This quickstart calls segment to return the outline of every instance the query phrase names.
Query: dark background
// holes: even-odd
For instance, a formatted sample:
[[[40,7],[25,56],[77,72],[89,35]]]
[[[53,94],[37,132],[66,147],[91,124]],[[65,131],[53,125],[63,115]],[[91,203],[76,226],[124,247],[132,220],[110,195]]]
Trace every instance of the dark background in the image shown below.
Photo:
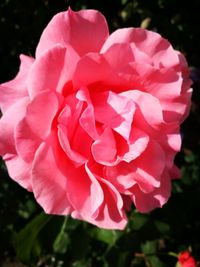
[[[81,0],[77,1],[53,0],[0,0],[0,82],[4,82],[14,77],[18,70],[19,64],[19,54],[23,53],[34,56],[35,49],[42,31],[55,13],[68,9],[69,4],[74,11],[84,8],[90,8],[97,9],[105,15],[111,32],[120,27],[145,27],[153,31],[157,31],[171,42],[174,47],[184,53],[190,66],[194,90],[191,111],[190,115],[182,126],[183,146],[176,160],[182,171],[182,180],[173,182],[173,193],[169,201],[162,209],[158,209],[149,214],[143,215],[133,210],[129,217],[128,227],[123,231],[108,231],[99,229],[89,224],[58,216],[48,216],[44,214],[33,198],[31,193],[27,192],[10,179],[2,162],[0,176],[0,267],[21,267],[23,262],[26,266],[51,267],[145,267],[174,267],[178,259],[173,255],[185,250],[190,250],[196,259],[200,262],[200,167],[199,163],[200,155],[200,110],[200,1],[196,0],[185,1],[175,0],[103,0]]]

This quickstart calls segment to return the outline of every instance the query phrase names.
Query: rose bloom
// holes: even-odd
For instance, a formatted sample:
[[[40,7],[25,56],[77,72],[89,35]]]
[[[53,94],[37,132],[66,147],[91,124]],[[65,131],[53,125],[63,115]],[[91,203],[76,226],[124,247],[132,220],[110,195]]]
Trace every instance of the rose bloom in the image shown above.
[[[189,251],[185,251],[181,253],[180,253],[178,257],[178,262],[181,266],[182,267],[196,267],[197,265],[196,261],[195,260],[191,255]]]
[[[70,214],[74,218],[86,221],[103,228],[114,229],[123,229],[127,223],[126,212],[133,203],[140,212],[148,212],[157,207],[161,207],[169,199],[171,188],[171,180],[179,176],[178,170],[174,165],[174,157],[181,147],[180,124],[187,115],[189,110],[191,94],[187,63],[183,55],[172,48],[169,42],[157,33],[138,28],[130,28],[120,29],[109,35],[108,27],[104,16],[96,10],[82,10],[76,13],[70,9],[55,15],[43,32],[37,46],[35,58],[28,56],[20,55],[21,63],[19,72],[16,78],[0,85],[0,103],[2,115],[0,122],[0,154],[4,159],[10,176],[22,186],[33,193],[36,200],[43,208],[46,213],[64,215]]]

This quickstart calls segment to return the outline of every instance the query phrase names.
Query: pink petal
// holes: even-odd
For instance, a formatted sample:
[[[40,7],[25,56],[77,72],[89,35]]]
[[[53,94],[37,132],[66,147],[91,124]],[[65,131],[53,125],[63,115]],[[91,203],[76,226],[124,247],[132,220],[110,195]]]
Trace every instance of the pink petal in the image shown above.
[[[101,179],[101,185],[104,192],[104,201],[101,208],[100,209],[98,217],[95,220],[95,225],[96,225],[103,228],[110,229],[124,229],[127,223],[127,219],[125,214],[123,210],[123,201],[121,196],[118,191],[117,191],[113,185],[104,179]]]
[[[65,156],[57,145],[55,137],[52,135],[50,140],[46,143],[42,143],[38,149],[36,153],[35,158],[33,162],[32,173],[32,178],[33,192],[36,199],[38,203],[42,206],[46,213],[64,215],[71,214],[72,208],[67,197],[67,189],[66,185],[67,181],[66,172],[70,164],[65,160]]]
[[[85,56],[81,58],[77,65],[77,67],[74,76],[73,84],[75,89],[78,89],[83,86],[87,86],[94,83],[96,88],[96,84],[100,84],[103,88],[108,87],[112,87],[119,89],[125,88],[124,82],[123,78],[119,77],[118,72],[109,65],[104,56],[104,55],[96,53],[90,53]]]
[[[177,97],[172,101],[167,99],[161,99],[161,101],[160,101],[163,111],[164,117],[166,122],[175,122],[180,121],[178,122],[182,123],[184,119],[188,116],[190,109],[191,105],[191,101],[192,89],[190,89],[183,94]]]
[[[3,113],[15,103],[22,98],[26,96],[28,96],[27,85],[27,79],[30,68],[34,61],[34,59],[30,57],[21,54],[20,58],[21,62],[20,69],[16,77],[12,80],[8,82],[4,83],[0,85],[0,106]]]
[[[102,204],[104,197],[103,192],[99,183],[93,173],[91,172],[86,163],[86,165],[80,168],[74,168],[68,169],[68,174],[69,178],[67,180],[67,184],[68,196],[71,203],[74,208],[83,219],[89,221],[94,220],[95,218],[98,214],[98,210],[99,208]]]
[[[144,192],[150,192],[156,188],[160,186],[160,178],[164,169],[165,165],[165,157],[164,153],[159,145],[154,141],[149,141],[148,145],[142,154],[137,158],[130,163],[122,162],[115,166],[105,168],[105,174],[108,180],[116,187],[118,191],[122,193],[131,194],[131,187],[137,184]]]
[[[93,197],[90,201],[93,203],[98,203],[97,207],[98,207],[93,216],[87,217],[84,216],[76,210],[72,212],[72,217],[83,220],[86,220],[91,223],[99,227],[107,229],[124,229],[127,222],[127,219],[124,213],[123,209],[124,205],[122,197],[112,184],[102,178],[102,167],[94,162],[91,162],[86,165],[86,170],[89,177],[98,181],[97,183],[101,186],[101,195],[103,192],[103,200],[101,196],[101,202],[99,202],[99,192],[95,198],[95,190]]]
[[[29,98],[28,97],[24,97],[16,102],[10,107],[6,111],[3,115],[0,121],[0,155],[5,155],[8,153],[12,154],[16,154],[15,141],[14,132],[16,127],[21,119],[25,116],[26,108],[29,102]]]
[[[75,68],[78,61],[79,57],[73,48],[69,44],[65,47],[57,44],[53,46],[39,57],[35,61],[31,68],[29,75],[28,84],[28,88],[30,95],[32,98],[39,93],[47,90],[61,92],[64,90],[64,86],[72,79]]]
[[[129,163],[130,162],[140,156],[144,151],[146,149],[149,142],[149,136],[142,131],[135,127],[132,127],[132,129],[128,144],[128,151],[126,151],[122,157],[123,160]]]
[[[134,173],[135,179],[141,189],[147,192],[152,190],[155,187],[159,187],[160,185],[160,178],[164,170],[166,162],[164,150],[161,147],[156,141],[152,140],[150,140],[146,149],[140,157],[136,158],[133,162],[133,163],[136,168],[135,175]]]
[[[118,191],[118,192],[122,193],[131,194],[129,190],[127,190],[136,184],[134,174],[136,170],[134,166],[129,163],[122,161],[117,166],[107,167],[105,169],[105,175],[106,179],[112,183]]]
[[[65,47],[69,43],[77,52],[80,56],[89,52],[96,52],[100,50],[104,42],[108,36],[108,27],[105,19],[102,14],[95,10],[82,10],[77,12],[73,12],[70,8],[68,11],[59,13],[52,19],[43,32],[36,50],[36,59],[45,51],[49,49],[56,44],[60,44]]]
[[[70,143],[70,140],[68,139],[67,128],[62,125],[58,125],[58,136],[59,142],[63,150],[66,154],[69,159],[71,159],[74,164],[78,167],[80,165],[84,164],[87,160],[87,158],[86,158],[73,148]]]
[[[148,124],[155,128],[157,128],[164,123],[161,105],[160,106],[159,100],[152,96],[151,94],[143,92],[136,90],[131,90],[122,93],[119,95],[125,96],[133,101],[141,111],[145,119]]]
[[[92,102],[94,106],[95,118],[97,121],[102,123],[106,126],[108,126],[114,130],[127,140],[129,137],[132,125],[134,113],[135,111],[135,105],[133,101],[128,97],[114,93],[111,91],[107,91],[109,92],[97,93],[93,95],[95,96],[92,96]]]
[[[59,108],[61,100],[57,94],[53,92],[47,92],[43,92],[37,95],[30,103],[27,108],[26,114],[24,119],[20,122],[16,128],[15,134],[16,142],[16,146],[18,154],[25,160],[29,162],[32,161],[36,151],[40,143],[44,140],[50,135],[52,128],[53,120]]]
[[[147,194],[140,190],[137,186],[135,187],[133,192],[132,199],[137,209],[141,212],[149,212],[154,209],[156,208],[160,208],[166,203],[169,198],[171,191],[171,179],[170,179],[168,174],[165,172],[162,176],[161,183],[160,187],[155,189],[153,192]]]
[[[113,163],[116,159],[117,150],[116,145],[115,139],[114,135],[112,131],[108,126],[104,131],[94,143],[93,143],[91,148],[93,156],[96,162],[101,163],[99,164],[109,165]]]
[[[31,172],[31,163],[28,163],[26,162],[17,155],[13,155],[7,159],[6,160],[5,162],[7,167],[9,176],[15,181],[23,187],[29,191],[32,191]]]
[[[101,52],[104,53],[112,46],[117,43],[133,43],[140,51],[144,52],[147,56],[151,58],[153,63],[155,67],[174,67],[180,64],[180,60],[176,52],[167,40],[163,38],[157,33],[143,29],[139,28],[127,28],[125,29],[120,29],[112,33],[107,39],[102,48]],[[133,49],[134,52],[134,46]]]
[[[79,122],[81,126],[92,139],[96,140],[98,137],[97,129],[96,128],[94,110],[93,105],[92,105],[88,90],[84,89],[86,90],[79,90],[76,95],[77,99],[78,99],[84,103],[84,102],[87,103],[87,107],[85,109],[82,113],[80,117]]]
[[[89,157],[91,153],[90,150],[92,139],[79,124],[79,121],[83,107],[83,103],[77,100],[75,96],[67,97],[66,101],[70,106],[66,104],[64,108],[60,114],[58,118],[58,136],[60,144],[62,148],[65,152],[68,157],[76,164],[80,165],[85,163],[87,158]]]

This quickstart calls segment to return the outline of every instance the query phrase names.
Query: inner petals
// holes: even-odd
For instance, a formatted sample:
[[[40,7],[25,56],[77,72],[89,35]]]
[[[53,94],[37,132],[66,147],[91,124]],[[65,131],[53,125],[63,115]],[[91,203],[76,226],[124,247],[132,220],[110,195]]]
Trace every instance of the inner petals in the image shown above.
[[[116,144],[115,140],[114,135],[109,127],[107,127],[99,138],[99,139],[94,142],[91,149],[92,149],[92,153],[95,160],[98,162],[102,164],[109,165],[115,161],[115,159],[117,152]]]
[[[95,114],[95,118],[98,122],[102,123],[106,126],[108,126],[114,130],[127,140],[129,139],[130,132],[134,114],[135,110],[135,105],[132,99],[128,98],[125,96],[119,95],[110,91],[106,91],[108,92],[99,93],[92,96],[92,100],[94,107]]]

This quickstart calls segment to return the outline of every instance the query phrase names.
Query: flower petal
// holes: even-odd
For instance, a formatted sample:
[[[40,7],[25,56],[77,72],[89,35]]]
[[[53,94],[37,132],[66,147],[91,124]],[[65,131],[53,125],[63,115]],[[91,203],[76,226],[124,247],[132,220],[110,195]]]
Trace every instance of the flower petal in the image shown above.
[[[151,94],[143,92],[136,90],[132,90],[121,93],[120,95],[125,96],[130,99],[132,99],[135,104],[137,104],[137,109],[140,109],[144,117],[148,124],[155,128],[161,127],[159,126],[163,124],[164,124],[162,109],[158,99],[152,96]]]
[[[136,183],[141,190],[148,193],[153,191],[156,188],[160,186],[160,178],[164,170],[165,164],[165,157],[164,153],[161,148],[156,142],[151,140],[146,148],[142,154],[130,163],[121,162],[116,166],[106,167],[105,174],[108,180],[116,187],[119,192],[127,194],[131,194],[131,189]]]
[[[26,114],[24,118],[20,122],[17,126],[15,131],[16,147],[18,153],[25,161],[30,162],[33,160],[36,151],[40,143],[44,140],[50,135],[52,127],[53,120],[58,110],[62,99],[56,93],[47,91],[48,92],[43,92],[39,94],[31,101],[27,107]]]
[[[108,229],[124,229],[127,223],[127,219],[123,209],[123,201],[121,196],[114,186],[109,182],[104,179],[99,178],[101,183],[102,188],[104,192],[104,202],[101,208],[100,209],[99,214],[95,220],[95,224],[100,227]]]
[[[16,154],[15,141],[14,133],[16,127],[22,118],[25,116],[26,108],[29,102],[29,98],[28,97],[24,97],[16,102],[8,109],[6,111],[3,115],[0,121],[0,155],[4,156],[5,161],[6,159],[5,155],[8,154]]]
[[[115,162],[116,158],[117,151],[115,139],[114,135],[112,131],[109,127],[106,127],[104,131],[94,143],[93,143],[91,148],[93,156],[96,162],[101,163],[99,164],[109,165]]]
[[[20,55],[21,65],[20,64],[20,69],[16,77],[12,80],[7,82],[0,85],[0,106],[1,110],[3,113],[16,102],[22,98],[28,96],[27,85],[27,79],[30,68],[32,65],[34,61],[34,59],[30,57],[24,55]]]
[[[28,82],[28,87],[29,93],[32,98],[40,92],[48,90],[52,91],[56,91],[60,93],[65,89],[64,87],[67,83],[71,81],[77,63],[79,59],[78,55],[75,51],[70,45],[66,45],[66,47],[57,44],[53,46],[39,57],[35,61],[30,70]]]
[[[95,218],[98,214],[100,205],[101,207],[104,197],[103,192],[99,183],[96,178],[89,169],[86,163],[85,165],[80,168],[73,169],[69,170],[68,171],[69,178],[67,180],[68,196],[71,203],[74,208],[83,219],[89,221],[89,222],[95,219]]]
[[[70,214],[73,209],[72,208],[67,197],[66,179],[67,179],[65,174],[67,169],[69,165],[67,161],[64,161],[65,157],[62,156],[62,152],[58,146],[54,135],[52,135],[48,142],[41,144],[36,153],[35,158],[33,162],[32,173],[32,178],[33,192],[36,199],[38,203],[42,206],[46,213],[65,215]]]
[[[110,35],[107,39],[102,48],[101,52],[104,53],[114,44],[118,43],[133,43],[140,51],[144,52],[147,56],[151,58],[153,63],[155,67],[174,67],[179,65],[180,61],[179,57],[177,53],[166,39],[162,38],[158,33],[139,28],[128,28],[122,29],[117,30]],[[134,46],[133,49],[134,51]]]
[[[103,15],[99,12],[95,10],[82,10],[77,12],[73,12],[69,7],[68,11],[59,13],[54,16],[43,32],[36,50],[36,59],[45,51],[49,49],[56,44],[60,44],[65,47],[69,43],[76,50],[79,55],[85,54],[89,52],[96,52],[100,50],[104,42],[108,36],[108,27],[105,19]]]
[[[8,173],[10,177],[24,188],[28,190],[28,191],[32,191],[31,171],[31,167],[32,167],[31,163],[28,163],[26,162],[21,158],[17,155],[12,155],[11,157],[7,158],[5,162],[8,170]]]
[[[99,122],[105,124],[103,125],[108,126],[114,130],[127,140],[129,139],[129,135],[130,135],[133,118],[135,110],[135,105],[131,98],[108,91],[109,92],[97,93],[93,95],[95,96],[92,96],[92,101],[94,108],[95,115],[95,119]]]
[[[171,191],[171,180],[169,177],[168,173],[164,172],[161,178],[161,183],[160,187],[149,193],[145,193],[137,186],[136,185],[133,191],[133,195],[131,197],[137,209],[141,212],[149,212],[154,209],[156,208],[160,208],[166,203],[169,198]]]

